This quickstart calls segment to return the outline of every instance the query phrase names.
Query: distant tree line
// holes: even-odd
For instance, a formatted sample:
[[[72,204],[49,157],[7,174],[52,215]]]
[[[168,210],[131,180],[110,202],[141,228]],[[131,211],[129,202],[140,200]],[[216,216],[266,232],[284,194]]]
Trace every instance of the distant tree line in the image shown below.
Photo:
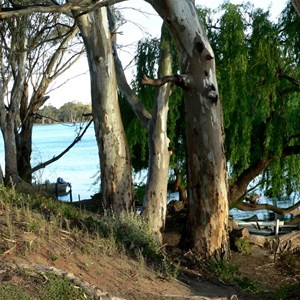
[[[39,110],[36,114],[35,123],[44,124],[50,124],[58,122],[79,122],[83,120],[83,115],[91,113],[91,104],[86,104],[79,102],[68,102],[59,108],[57,108],[50,104],[45,106]]]

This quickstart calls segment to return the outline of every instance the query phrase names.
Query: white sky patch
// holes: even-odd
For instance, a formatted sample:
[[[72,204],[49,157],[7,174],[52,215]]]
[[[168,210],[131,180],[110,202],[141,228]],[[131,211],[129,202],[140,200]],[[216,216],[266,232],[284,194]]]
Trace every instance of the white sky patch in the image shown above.
[[[124,67],[130,64],[134,56],[138,41],[147,36],[160,38],[161,26],[162,22],[160,18],[148,3],[142,0],[130,0],[121,3],[117,6],[128,22],[119,29],[117,37],[118,44],[123,47],[119,51],[120,58]],[[74,101],[79,101],[85,103],[91,103],[90,88],[90,80],[87,61],[84,55],[71,69],[58,79],[55,85],[57,86],[71,77],[75,78],[65,83],[59,88],[49,93],[51,99],[46,103],[59,107],[67,102]],[[286,0],[254,0],[250,1],[256,8],[261,8],[264,10],[270,10],[272,19],[276,19],[284,8],[287,2]],[[204,6],[215,9],[225,1],[221,0],[195,0],[196,5]],[[135,68],[132,66],[125,71],[130,83]],[[244,3],[248,1],[232,0],[229,3],[238,4]],[[84,75],[75,76],[82,73]]]

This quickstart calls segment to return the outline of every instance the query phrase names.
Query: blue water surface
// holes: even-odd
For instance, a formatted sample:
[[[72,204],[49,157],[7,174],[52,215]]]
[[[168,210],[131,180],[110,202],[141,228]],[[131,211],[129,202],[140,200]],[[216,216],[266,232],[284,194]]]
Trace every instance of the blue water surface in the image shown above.
[[[91,125],[81,140],[70,150],[62,158],[43,169],[34,173],[34,182],[39,183],[43,183],[47,180],[55,183],[58,177],[62,177],[66,182],[70,182],[72,186],[73,201],[88,199],[99,190],[100,183],[93,184],[99,175],[99,159],[93,124]],[[33,144],[32,165],[34,166],[51,158],[58,155],[71,144],[76,137],[80,128],[84,128],[86,124],[72,123],[63,124],[37,125],[33,126]],[[236,219],[242,219],[250,217],[256,214],[259,219],[267,219],[269,215],[268,211],[264,210],[248,212],[244,212],[233,208],[229,213]],[[259,201],[263,203],[278,205],[280,207],[287,207],[293,204],[296,199],[291,198],[278,201],[280,199],[270,199],[262,196]],[[0,142],[0,162],[4,172],[4,151],[3,140],[1,137]],[[170,193],[167,200],[178,199],[178,194]],[[137,174],[134,181],[145,180],[146,172],[143,173],[140,179]],[[69,197],[65,197],[61,199],[69,202]]]
[[[93,185],[94,182],[99,172],[99,159],[98,152],[93,125],[91,125],[80,141],[60,159],[43,169],[34,173],[34,182],[42,183],[48,180],[55,183],[58,177],[62,177],[67,182],[71,182],[72,188],[73,200],[84,199],[90,198],[91,195],[99,191],[99,187],[100,183]],[[80,127],[83,127],[87,124],[71,123],[66,124],[34,125],[33,130],[33,141],[32,166],[36,165],[58,155],[71,144],[76,137]],[[0,142],[0,163],[4,171],[4,151],[3,140],[1,137]]]

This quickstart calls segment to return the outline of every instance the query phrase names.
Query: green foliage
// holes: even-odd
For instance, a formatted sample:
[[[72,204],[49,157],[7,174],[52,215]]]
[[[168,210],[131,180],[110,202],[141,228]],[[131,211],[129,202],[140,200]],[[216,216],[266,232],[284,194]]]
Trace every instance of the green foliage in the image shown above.
[[[224,260],[217,261],[211,260],[208,264],[210,270],[223,280],[229,283],[232,283],[236,281],[238,277],[238,266],[231,264],[228,262]]]
[[[217,261],[210,261],[208,265],[211,271],[224,281],[228,283],[236,283],[240,289],[249,293],[256,294],[260,294],[264,292],[264,291],[261,286],[257,282],[253,281],[246,277],[242,278],[239,277],[239,271],[238,266],[232,264],[226,261],[220,260],[222,261],[215,262]]]
[[[90,114],[91,112],[91,105],[80,103],[82,102],[68,102],[59,108],[57,108],[51,105],[47,105],[42,108],[38,111],[38,114],[36,119],[36,123],[39,123],[43,121],[44,123],[63,122],[61,123],[70,122],[81,122],[85,120],[87,118],[83,117],[83,114]]]
[[[30,295],[26,290],[21,287],[16,286],[9,282],[2,282],[4,283],[0,283],[0,289],[1,291],[0,296],[0,300],[8,300],[6,299],[15,300],[34,300],[34,298],[30,296]]]
[[[44,276],[38,274],[34,272],[23,270],[16,270],[14,276],[22,278],[22,279],[16,283],[12,282],[6,282],[4,281],[0,282],[0,300],[31,300],[38,299],[49,300],[82,299],[93,299],[83,289],[77,286],[71,281],[64,277],[60,277],[50,273],[45,274]],[[28,282],[35,282],[37,286],[28,286]]]
[[[171,262],[170,261],[168,257],[164,255],[162,263],[162,272],[166,278],[170,279],[173,278],[177,278],[180,272],[180,267],[177,265],[175,265]]]
[[[76,299],[80,300],[89,299],[93,299],[90,297],[88,297],[86,293],[80,288],[76,286],[70,281],[68,279],[59,277],[49,273],[45,276],[47,276],[48,280],[46,284],[43,287],[40,292],[41,298],[45,300],[51,300],[56,299],[54,300]]]
[[[146,185],[145,184],[141,184],[143,185],[135,186],[134,190],[135,196],[135,205],[142,206],[144,198],[146,187]]]
[[[244,237],[236,239],[235,244],[235,245],[240,253],[245,254],[249,254],[250,252],[250,242],[248,238],[245,238]]]
[[[255,281],[253,281],[246,277],[241,278],[243,279],[236,279],[236,281],[239,287],[240,288],[244,291],[253,294],[262,294],[264,291],[260,284]]]
[[[138,253],[139,251],[147,258],[156,260],[160,257],[159,248],[159,244],[155,237],[151,233],[150,227],[148,223],[144,221],[142,217],[134,213],[124,213],[117,217],[116,217],[111,214],[106,214],[99,219],[98,225],[100,230],[105,237],[111,237],[120,245],[124,245],[126,249],[131,250],[131,253]]]
[[[282,300],[295,300],[299,299],[300,289],[300,284],[299,282],[294,284],[284,286],[280,288],[279,288],[272,292],[268,294],[268,298],[266,297],[267,299]]]
[[[262,160],[272,159],[272,163],[264,173],[260,183],[261,189],[272,190],[272,196],[279,196],[299,189],[299,175],[296,169],[299,164],[299,154],[286,158],[286,149],[291,146],[299,145],[300,122],[297,116],[299,112],[299,94],[300,90],[299,81],[299,55],[300,45],[299,18],[295,13],[290,2],[282,14],[280,20],[276,23],[270,20],[269,13],[255,8],[249,4],[243,5],[235,5],[227,2],[219,9],[218,14],[222,15],[216,25],[212,23],[212,13],[207,10],[200,12],[206,26],[216,58],[218,83],[224,115],[226,157],[230,165],[230,176],[233,181],[244,171]]]

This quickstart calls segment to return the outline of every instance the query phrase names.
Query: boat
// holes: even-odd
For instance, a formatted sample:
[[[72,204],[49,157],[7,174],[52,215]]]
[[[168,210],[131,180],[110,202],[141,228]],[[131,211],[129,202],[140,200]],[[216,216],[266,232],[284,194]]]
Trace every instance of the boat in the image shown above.
[[[56,197],[56,198],[69,195],[71,192],[71,183],[67,182],[66,183],[63,179],[59,177],[57,180],[57,182],[51,182],[48,180],[44,181],[46,182],[42,184],[36,184],[32,185],[39,191],[42,191],[47,193],[51,195]]]
[[[286,222],[278,220],[270,221],[252,221],[238,220],[234,220],[240,228],[246,228],[249,232],[250,234],[266,236],[275,236],[285,234],[291,232],[295,230],[299,230],[299,225],[289,225],[284,223]]]

